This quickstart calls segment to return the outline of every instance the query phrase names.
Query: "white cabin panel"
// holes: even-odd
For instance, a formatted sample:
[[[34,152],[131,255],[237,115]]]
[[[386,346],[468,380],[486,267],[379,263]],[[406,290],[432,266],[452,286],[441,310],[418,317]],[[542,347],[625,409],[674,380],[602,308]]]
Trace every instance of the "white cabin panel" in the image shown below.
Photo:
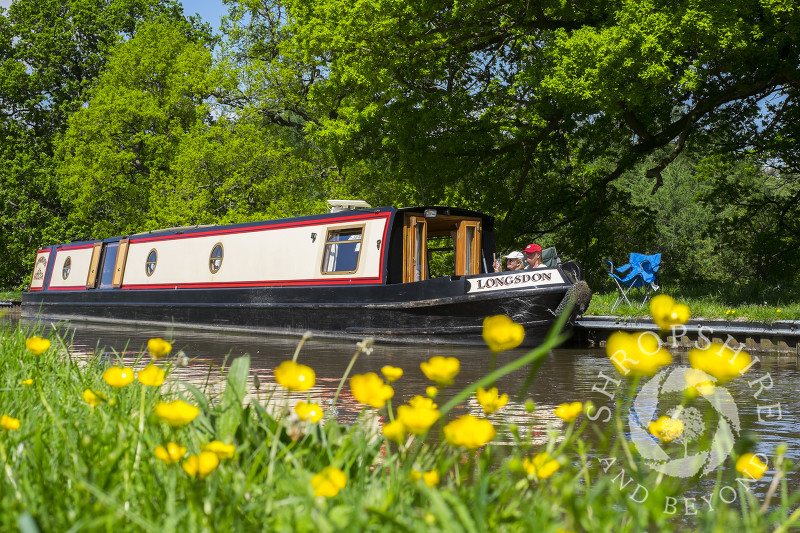
[[[72,288],[79,287],[85,289],[87,279],[91,264],[93,245],[80,248],[74,248],[58,249],[55,253],[53,270],[48,288]]]
[[[52,252],[49,250],[41,250],[37,252],[35,263],[30,286],[30,290],[42,290],[49,260]]]
[[[365,277],[379,277],[383,244],[379,250],[376,242],[385,238],[386,218],[350,224],[325,224],[296,227],[244,231],[236,233],[214,233],[198,236],[186,235],[173,236],[159,240],[145,238],[144,242],[131,238],[124,274],[123,287],[157,285],[216,284],[276,282]],[[357,272],[348,274],[322,274],[321,270],[327,230],[341,227],[364,227]],[[211,253],[217,243],[223,247],[222,261],[217,272],[213,274],[210,268]],[[147,275],[145,265],[152,249],[156,251],[157,261],[151,276]]]

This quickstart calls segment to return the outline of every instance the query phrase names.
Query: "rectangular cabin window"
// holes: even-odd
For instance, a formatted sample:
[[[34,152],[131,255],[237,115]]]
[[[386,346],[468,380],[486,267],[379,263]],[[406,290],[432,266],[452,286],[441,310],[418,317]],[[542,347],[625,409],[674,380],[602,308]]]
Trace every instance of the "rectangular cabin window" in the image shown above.
[[[356,272],[358,267],[362,242],[363,230],[364,226],[353,228],[332,229],[327,231],[321,271],[324,274],[350,274]]]
[[[111,288],[113,281],[119,242],[112,242],[105,245],[102,262],[102,267],[99,288]]]

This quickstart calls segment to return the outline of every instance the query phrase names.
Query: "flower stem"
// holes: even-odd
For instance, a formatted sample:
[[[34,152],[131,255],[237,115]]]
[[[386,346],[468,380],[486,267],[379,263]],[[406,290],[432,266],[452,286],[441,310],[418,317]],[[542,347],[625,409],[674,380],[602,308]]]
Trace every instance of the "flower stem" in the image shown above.
[[[145,403],[146,387],[142,385],[141,390],[140,404],[139,417],[139,434],[137,438],[137,446],[136,450],[134,463],[133,470],[136,471],[138,467],[140,458],[141,446],[142,439],[144,427],[144,417]]]
[[[358,348],[353,356],[350,361],[348,366],[345,371],[345,372],[340,381],[334,396],[331,406],[331,412],[335,408],[340,392],[344,384],[358,357],[363,350],[363,346],[359,342]]]

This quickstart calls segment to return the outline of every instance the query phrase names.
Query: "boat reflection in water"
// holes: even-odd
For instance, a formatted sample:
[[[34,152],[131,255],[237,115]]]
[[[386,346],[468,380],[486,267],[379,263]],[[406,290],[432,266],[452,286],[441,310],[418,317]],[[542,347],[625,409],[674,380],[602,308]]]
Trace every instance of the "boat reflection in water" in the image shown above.
[[[82,357],[95,353],[110,359],[121,356],[126,364],[132,364],[145,352],[148,339],[158,337],[175,341],[169,358],[176,367],[172,377],[175,383],[187,382],[208,392],[211,397],[217,397],[224,388],[224,368],[235,358],[247,354],[251,362],[247,401],[256,401],[271,410],[303,400],[318,403],[327,413],[343,375],[357,349],[355,342],[311,338],[302,345],[297,361],[313,368],[316,374],[316,385],[307,393],[288,393],[275,383],[273,371],[281,362],[291,359],[299,344],[294,337],[211,333],[197,330],[55,323],[61,334],[70,340],[74,353]],[[509,395],[509,403],[489,418],[497,424],[512,422],[518,425],[521,434],[538,442],[546,441],[548,426],[559,428],[564,423],[552,414],[555,407],[564,401],[572,401],[578,397],[564,392],[575,388],[571,363],[578,352],[559,350],[549,356],[527,391],[519,392],[529,375],[527,367],[499,380],[496,387]],[[350,375],[369,372],[380,373],[383,366],[389,365],[403,368],[404,376],[392,384],[396,394],[391,403],[395,407],[417,395],[424,395],[432,384],[421,371],[420,364],[436,355],[458,358],[461,362],[460,371],[453,385],[439,391],[436,401],[441,406],[458,391],[489,373],[490,351],[486,348],[471,346],[435,346],[383,344],[376,342],[370,355],[360,354]],[[343,423],[354,423],[362,408],[351,395],[349,383],[345,383],[339,395],[334,416]],[[484,417],[481,407],[473,397],[453,410],[453,415],[470,413]],[[504,364],[528,352],[525,348],[498,354],[498,364]],[[513,442],[512,435],[499,433],[495,442]],[[528,413],[525,408],[526,399],[535,402],[535,411]],[[141,357],[136,369],[148,363],[148,357]],[[373,423],[380,425],[385,421],[378,417]]]

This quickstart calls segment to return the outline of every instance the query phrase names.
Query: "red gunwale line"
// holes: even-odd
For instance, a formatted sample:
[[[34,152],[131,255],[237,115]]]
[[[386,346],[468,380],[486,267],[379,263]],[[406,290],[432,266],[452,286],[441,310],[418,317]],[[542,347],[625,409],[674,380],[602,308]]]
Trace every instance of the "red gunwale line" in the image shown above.
[[[367,213],[369,214],[356,215],[345,217],[334,217],[311,221],[301,221],[267,224],[242,228],[232,228],[211,230],[184,234],[173,234],[161,236],[147,237],[131,237],[130,243],[143,243],[203,237],[234,234],[283,229],[294,227],[309,227],[333,223],[343,223],[366,220],[388,219],[392,213],[381,213],[377,214]]]
[[[72,286],[54,287],[50,286],[47,290],[59,291],[57,290],[66,291],[73,291],[80,290],[85,291],[87,290],[85,286]]]
[[[152,289],[162,290],[167,289],[220,288],[274,287],[279,286],[295,287],[298,286],[311,286],[328,285],[332,286],[345,285],[378,284],[382,282],[379,278],[350,278],[343,280],[302,280],[280,281],[235,282],[201,283],[187,283],[157,284],[147,285],[143,284],[131,285],[123,285],[121,289],[134,290]]]

